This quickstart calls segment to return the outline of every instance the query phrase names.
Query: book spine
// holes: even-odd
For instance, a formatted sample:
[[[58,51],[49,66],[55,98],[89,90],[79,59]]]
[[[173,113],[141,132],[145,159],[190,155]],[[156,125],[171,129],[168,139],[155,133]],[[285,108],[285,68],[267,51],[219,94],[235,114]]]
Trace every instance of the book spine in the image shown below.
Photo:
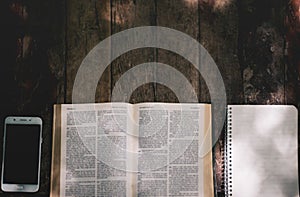
[[[232,196],[233,194],[232,189],[232,114],[232,108],[229,106],[227,110],[227,129],[225,143],[225,196]]]

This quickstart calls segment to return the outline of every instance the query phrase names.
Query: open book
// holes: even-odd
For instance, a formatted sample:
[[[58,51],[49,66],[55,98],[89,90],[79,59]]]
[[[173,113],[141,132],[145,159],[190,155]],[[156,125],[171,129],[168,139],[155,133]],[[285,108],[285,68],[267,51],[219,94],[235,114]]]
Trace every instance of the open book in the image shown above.
[[[149,103],[134,104],[120,103],[104,103],[102,104],[63,104],[54,106],[53,144],[50,197],[77,196],[214,196],[211,142],[211,104],[183,104]]]
[[[107,103],[103,104],[81,104],[55,105],[54,110],[52,176],[50,197],[67,196],[198,196],[210,197],[214,196],[213,171],[212,165],[211,116],[211,104],[184,104],[150,103],[133,104],[119,103]],[[298,167],[298,114],[296,108],[290,106],[260,105],[228,105],[227,112],[225,139],[224,168],[225,195],[241,197],[265,196],[280,197],[299,197]]]

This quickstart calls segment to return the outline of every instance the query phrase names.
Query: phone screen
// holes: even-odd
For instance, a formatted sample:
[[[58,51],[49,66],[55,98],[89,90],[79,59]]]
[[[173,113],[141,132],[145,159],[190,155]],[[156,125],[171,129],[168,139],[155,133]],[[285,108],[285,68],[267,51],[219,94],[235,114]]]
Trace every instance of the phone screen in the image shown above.
[[[7,124],[6,127],[5,143],[4,160],[4,167],[3,182],[10,184],[37,184],[38,182],[39,155],[40,137],[41,131],[40,133],[41,125],[11,124]]]

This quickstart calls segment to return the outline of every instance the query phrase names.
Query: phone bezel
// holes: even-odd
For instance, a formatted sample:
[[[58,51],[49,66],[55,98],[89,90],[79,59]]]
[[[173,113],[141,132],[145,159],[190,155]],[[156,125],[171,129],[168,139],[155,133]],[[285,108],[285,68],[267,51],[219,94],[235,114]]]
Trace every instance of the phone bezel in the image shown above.
[[[1,177],[1,189],[6,192],[36,192],[39,190],[40,180],[40,171],[41,159],[42,139],[42,119],[39,117],[22,117],[10,116],[5,119],[4,129],[3,146],[2,166]],[[15,184],[5,183],[3,182],[4,169],[5,150],[6,136],[6,128],[7,124],[11,124],[16,125],[18,124],[23,125],[39,125],[40,127],[39,151],[38,166],[38,179],[37,184],[25,184],[19,183],[21,184]]]

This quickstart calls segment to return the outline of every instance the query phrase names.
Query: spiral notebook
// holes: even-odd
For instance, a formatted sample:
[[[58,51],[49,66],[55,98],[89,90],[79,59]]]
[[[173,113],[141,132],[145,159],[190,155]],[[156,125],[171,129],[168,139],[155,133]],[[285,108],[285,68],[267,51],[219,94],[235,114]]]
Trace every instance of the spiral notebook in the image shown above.
[[[227,124],[227,130],[225,154],[225,180],[226,196],[243,197],[279,197],[283,196],[290,197],[294,197],[299,196],[298,175],[298,134],[297,136],[298,118],[297,109],[292,106],[265,106],[229,105],[227,115],[228,119]]]

